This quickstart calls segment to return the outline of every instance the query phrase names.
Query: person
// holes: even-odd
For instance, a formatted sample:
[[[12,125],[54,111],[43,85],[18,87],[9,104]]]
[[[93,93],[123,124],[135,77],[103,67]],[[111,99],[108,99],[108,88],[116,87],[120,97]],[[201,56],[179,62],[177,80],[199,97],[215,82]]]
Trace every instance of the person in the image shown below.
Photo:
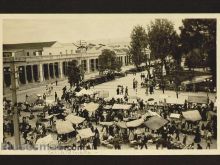
[[[207,150],[209,148],[210,150],[211,146],[211,139],[209,138],[206,139],[206,145],[207,143],[206,148]]]
[[[26,103],[27,101],[29,96],[26,94]]]
[[[201,145],[199,144],[197,144],[197,149],[203,149]]]
[[[176,128],[175,132],[176,134],[176,138],[179,142],[180,139],[179,134],[180,136],[180,132],[179,128]]]
[[[57,94],[55,90],[55,103],[57,100]]]
[[[56,79],[55,83],[57,87],[58,84],[58,81]]]
[[[164,82],[163,84],[162,82],[161,87],[164,95],[165,86]]]
[[[119,88],[118,86],[116,90],[117,94],[118,96],[119,94]]]
[[[65,93],[67,89],[66,85],[62,90],[63,90],[63,93]]]
[[[98,139],[99,140],[97,136],[96,135],[93,139],[93,149],[96,150],[97,150],[98,143]]]
[[[200,143],[201,141],[201,134],[199,128],[197,128],[195,135],[194,142],[196,143]]]
[[[194,149],[194,142],[189,145],[188,146],[189,149]]]
[[[46,94],[44,92],[43,96],[43,100],[46,101]]]
[[[121,147],[119,142],[120,138],[119,140],[119,136],[120,135],[116,134],[113,140],[114,147],[115,149],[119,149],[120,151]]]
[[[144,145],[146,149],[148,149],[147,144],[148,140],[146,135],[143,133],[141,140],[141,149],[143,149]]]
[[[187,135],[185,133],[183,136],[183,144],[186,145]]]
[[[121,93],[123,96],[124,91],[124,87],[122,85],[121,89]]]
[[[126,97],[128,94],[128,87],[126,85],[125,92]]]

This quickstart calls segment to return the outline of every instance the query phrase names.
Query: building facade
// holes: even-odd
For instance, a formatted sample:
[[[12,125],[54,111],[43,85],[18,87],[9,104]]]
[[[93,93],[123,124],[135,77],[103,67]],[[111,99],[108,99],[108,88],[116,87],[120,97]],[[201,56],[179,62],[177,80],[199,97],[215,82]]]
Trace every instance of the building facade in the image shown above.
[[[11,57],[14,57],[15,63],[18,72],[17,85],[22,86],[32,83],[39,83],[50,80],[63,79],[67,76],[67,70],[68,66],[72,60],[75,60],[78,64],[82,64],[85,74],[89,74],[93,72],[97,72],[99,67],[99,63],[98,58],[101,53],[103,49],[111,49],[115,51],[117,56],[117,59],[121,62],[123,66],[131,64],[131,59],[127,53],[126,48],[119,48],[109,47],[105,45],[100,44],[95,46],[95,44],[81,47],[73,43],[64,44],[55,41],[51,42],[32,43],[14,44],[3,44],[3,80],[4,88],[9,88],[11,84],[10,69]]]

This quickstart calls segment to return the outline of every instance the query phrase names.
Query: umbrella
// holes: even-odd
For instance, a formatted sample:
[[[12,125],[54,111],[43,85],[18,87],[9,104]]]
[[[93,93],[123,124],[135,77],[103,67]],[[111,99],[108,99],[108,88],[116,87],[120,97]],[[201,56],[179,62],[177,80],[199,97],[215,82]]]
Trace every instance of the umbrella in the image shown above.
[[[141,119],[134,120],[126,123],[127,127],[137,127],[144,123],[144,121],[141,117]]]
[[[99,107],[99,104],[98,103],[90,102],[91,103],[86,103],[84,106],[84,107],[87,111],[92,112],[96,111]]]
[[[112,108],[113,109],[118,109],[129,110],[130,109],[132,105],[122,104],[114,104]]]
[[[41,97],[41,94],[37,94],[37,97]]]
[[[69,121],[74,124],[79,124],[81,123],[86,119],[78,116],[72,115],[74,114],[70,114],[65,118],[68,122]]]
[[[146,126],[152,130],[158,130],[159,129],[168,123],[168,121],[161,117],[155,116],[152,117],[147,121],[145,123]]]
[[[38,139],[35,145],[40,146],[44,146],[42,145],[47,146],[45,145],[54,146],[58,146],[58,141],[53,138],[51,134],[48,135],[42,138]]]
[[[149,98],[148,101],[154,101],[154,98]]]
[[[117,126],[119,126],[121,128],[127,128],[126,122],[120,121],[122,122],[117,122]]]
[[[110,126],[114,124],[113,122],[101,122],[98,124],[106,126]]]
[[[69,133],[74,131],[74,129],[71,122],[70,121],[66,121],[58,120],[56,121],[56,125],[57,133],[60,134],[64,134]]]
[[[188,110],[190,111],[182,112],[184,118],[189,121],[197,121],[202,119],[202,118],[198,110]]]
[[[86,128],[86,129],[77,130],[77,131],[79,134],[79,136],[83,139],[89,138],[95,135],[96,134],[92,132],[90,128]]]

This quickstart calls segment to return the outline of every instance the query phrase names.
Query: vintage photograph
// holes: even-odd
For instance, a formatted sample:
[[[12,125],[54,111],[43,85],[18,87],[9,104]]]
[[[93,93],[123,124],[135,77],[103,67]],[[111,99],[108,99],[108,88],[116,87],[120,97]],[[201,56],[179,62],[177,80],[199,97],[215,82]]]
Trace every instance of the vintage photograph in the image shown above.
[[[3,131],[2,150],[25,150],[29,149],[42,150],[98,150],[102,151],[109,150],[114,154],[114,150],[130,150],[134,152],[141,150],[208,150],[217,149],[217,80],[216,35],[217,19],[213,18],[175,17],[166,16],[162,17],[150,17],[145,14],[117,14],[111,15],[103,14],[79,15],[72,18],[62,19],[58,18],[26,19],[22,18],[2,19],[2,42],[3,116],[2,123]]]

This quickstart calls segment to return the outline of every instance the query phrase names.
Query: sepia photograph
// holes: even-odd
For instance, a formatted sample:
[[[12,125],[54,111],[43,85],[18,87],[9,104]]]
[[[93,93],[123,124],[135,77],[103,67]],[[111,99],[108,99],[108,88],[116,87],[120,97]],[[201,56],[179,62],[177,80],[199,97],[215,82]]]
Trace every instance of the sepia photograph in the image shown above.
[[[2,128],[1,150],[5,151],[26,150],[43,151],[57,150],[90,152],[94,151],[110,151],[113,155],[115,150],[135,152],[148,151],[153,151],[158,154],[162,151],[182,150],[193,151],[203,151],[217,150],[217,55],[217,18],[179,15],[121,14],[74,14],[65,17],[53,16],[6,18],[2,20],[2,100],[2,118],[1,122]]]

